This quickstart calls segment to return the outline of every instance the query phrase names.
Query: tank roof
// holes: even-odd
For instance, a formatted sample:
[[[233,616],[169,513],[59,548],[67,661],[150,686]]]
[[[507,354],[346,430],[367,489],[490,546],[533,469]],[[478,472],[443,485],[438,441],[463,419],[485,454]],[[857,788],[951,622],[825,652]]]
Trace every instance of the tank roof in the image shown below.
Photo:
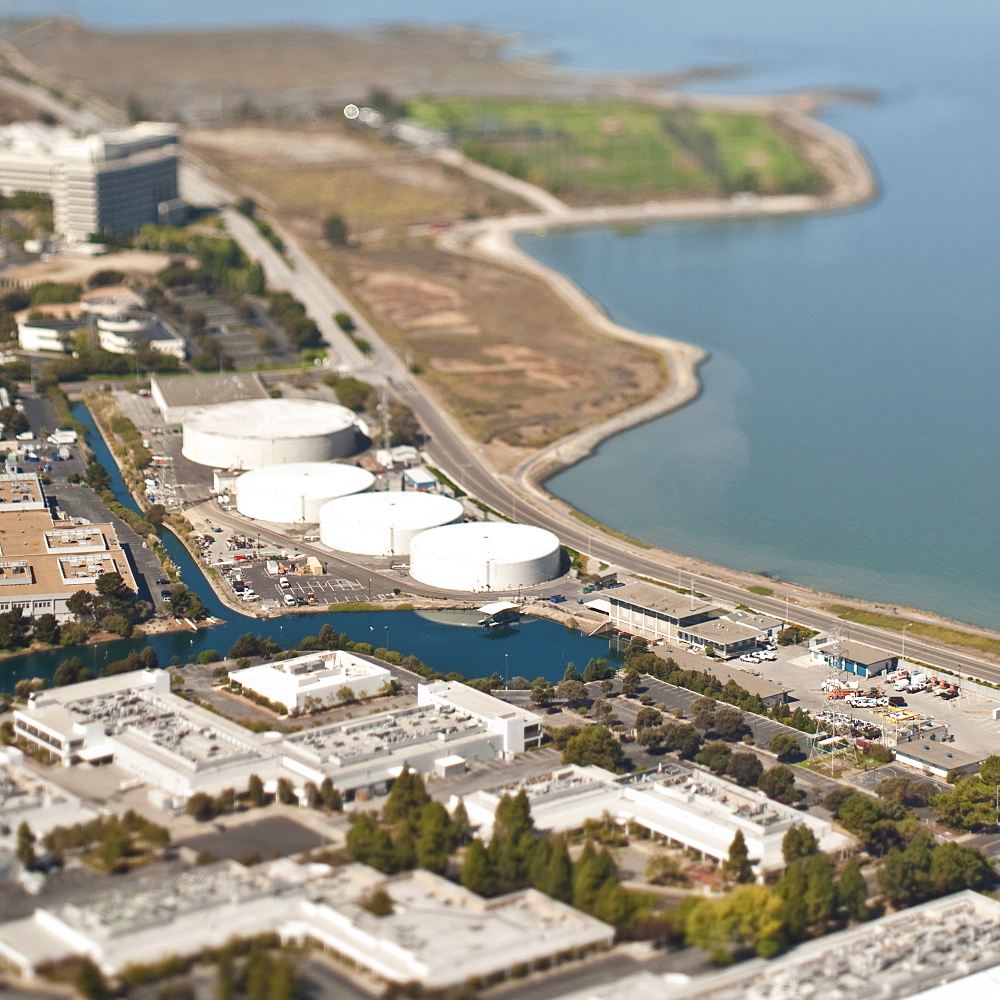
[[[487,561],[512,562],[534,559],[552,552],[559,547],[559,539],[552,532],[535,526],[502,522],[472,522],[438,527],[423,533],[411,542],[411,556],[426,556],[432,553],[455,556],[470,561],[483,562]]]
[[[462,515],[462,506],[458,501],[436,494],[413,492],[377,492],[373,493],[360,493],[331,500],[320,509],[320,522],[334,522],[341,527],[345,522],[369,525],[391,524],[397,527],[410,529],[433,528],[454,520]]]
[[[258,491],[273,494],[299,496],[318,499],[361,492],[370,488],[374,481],[374,476],[366,470],[355,466],[331,462],[304,462],[266,466],[247,472],[236,479],[235,488],[237,492]]]
[[[270,440],[282,438],[311,437],[343,431],[351,427],[356,421],[356,413],[345,407],[323,401],[279,398],[269,399],[242,400],[195,411],[183,420],[186,428],[197,428],[200,432],[236,438]]]

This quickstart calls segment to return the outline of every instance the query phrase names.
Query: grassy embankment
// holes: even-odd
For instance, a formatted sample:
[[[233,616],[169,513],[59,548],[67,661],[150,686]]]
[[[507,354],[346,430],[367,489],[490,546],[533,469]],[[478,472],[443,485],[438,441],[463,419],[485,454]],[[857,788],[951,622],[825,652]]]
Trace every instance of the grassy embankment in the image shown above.
[[[835,604],[828,606],[828,610],[844,620],[861,624],[900,631],[904,628],[908,629],[908,635],[914,636],[918,635],[956,646],[996,655],[1000,655],[1000,639],[939,625],[915,621],[899,616],[890,615]]]
[[[565,102],[462,98],[424,98],[410,103],[410,115],[425,124],[446,131],[469,157],[531,182],[576,204],[727,194],[743,191],[761,194],[818,193],[824,186],[823,179],[768,116],[688,109],[662,109],[625,101]]]

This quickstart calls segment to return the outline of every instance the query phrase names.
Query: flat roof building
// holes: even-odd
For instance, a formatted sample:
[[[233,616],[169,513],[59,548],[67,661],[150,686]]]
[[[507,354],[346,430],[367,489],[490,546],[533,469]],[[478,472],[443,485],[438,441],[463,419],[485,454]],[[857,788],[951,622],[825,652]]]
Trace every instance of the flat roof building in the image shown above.
[[[611,626],[624,633],[654,640],[677,640],[678,627],[687,627],[706,621],[714,609],[713,605],[696,597],[643,583],[637,583],[609,591],[606,595],[611,607],[610,616]]]
[[[600,768],[568,765],[548,773],[470,793],[462,797],[471,821],[489,835],[496,808],[503,794],[514,794],[523,789],[527,794],[537,829],[561,832],[580,829],[587,820],[607,813],[621,826],[633,822],[672,843],[720,862],[726,860],[736,830],[742,831],[754,868],[760,875],[783,869],[782,840],[789,827],[801,823],[813,830],[822,851],[835,854],[847,850],[853,841],[834,830],[830,823],[769,799],[763,792],[743,788],[708,773],[670,763],[661,765],[661,772],[637,778],[616,776]]]
[[[341,691],[349,690],[356,699],[374,697],[392,680],[390,671],[353,655],[343,649],[308,654],[290,659],[228,672],[230,686],[251,691],[273,703],[284,706],[288,712],[307,711],[321,707],[330,707],[339,703]]]
[[[270,394],[258,374],[249,371],[218,374],[184,375],[171,377],[151,376],[151,396],[168,424],[181,424],[187,416],[197,410],[220,404],[245,400],[270,399]]]
[[[199,791],[216,794],[226,788],[244,789],[251,773],[265,780],[282,776],[319,784],[328,776],[349,802],[357,796],[385,794],[405,766],[425,774],[460,771],[458,764],[514,755],[536,738],[531,727],[539,717],[486,695],[463,702],[463,685],[455,685],[448,696],[443,690],[420,704],[294,732],[281,739],[275,733],[256,733],[170,693],[168,671],[148,670],[106,677],[38,693],[14,713],[15,735],[49,751],[65,766],[111,760],[176,803]],[[376,667],[367,675],[382,685],[381,668]],[[307,668],[305,674],[289,673],[288,682],[313,673]],[[301,659],[315,662],[315,653]]]
[[[537,713],[513,705],[459,682],[441,681],[418,685],[418,705],[438,705],[467,713],[503,737],[503,753],[510,757],[541,744],[541,718]]]
[[[487,900],[437,875],[419,870],[388,877],[365,865],[303,867],[284,860],[248,868],[231,861],[148,878],[143,884],[108,889],[75,903],[37,909],[32,917],[0,923],[0,957],[27,977],[43,964],[76,956],[90,956],[107,976],[115,976],[128,964],[151,964],[173,955],[192,955],[235,939],[274,933],[286,942],[319,944],[380,981],[417,984],[430,989],[459,985],[470,979],[503,978],[514,966],[538,960],[560,960],[611,946],[615,929],[531,888]],[[376,918],[363,905],[375,890],[383,890],[391,900],[393,912]]]
[[[36,192],[52,197],[55,231],[71,243],[86,243],[93,234],[132,235],[143,225],[160,221],[161,206],[178,199],[177,162],[179,127],[167,123],[143,122],[124,129],[77,136],[63,126],[50,126],[35,122],[19,122],[0,128],[0,192],[8,196],[17,192]]]
[[[956,749],[950,744],[943,744],[918,731],[907,740],[901,735],[894,749],[896,762],[919,769],[921,772],[943,778],[953,771],[963,775],[976,773],[987,754],[975,754]]]
[[[831,667],[862,678],[870,678],[898,669],[898,656],[852,640],[834,640],[831,636],[810,643],[810,659],[815,663],[825,664]]]
[[[0,475],[0,613],[19,608],[27,618],[51,612],[61,622],[74,618],[67,606],[68,599],[78,591],[95,592],[97,577],[106,573],[117,573],[132,591],[138,588],[127,552],[120,544],[114,526],[110,523],[81,525],[54,520],[48,509],[37,474],[5,473]]]

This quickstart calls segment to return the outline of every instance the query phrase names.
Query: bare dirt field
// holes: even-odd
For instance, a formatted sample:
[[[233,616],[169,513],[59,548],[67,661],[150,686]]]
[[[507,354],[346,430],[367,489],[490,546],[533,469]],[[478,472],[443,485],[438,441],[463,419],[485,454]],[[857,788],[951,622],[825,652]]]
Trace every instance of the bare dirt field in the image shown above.
[[[52,262],[36,262],[8,267],[4,271],[4,278],[28,286],[43,282],[83,283],[98,271],[113,270],[144,276],[155,274],[167,267],[171,261],[170,255],[129,250],[97,256],[61,256]]]

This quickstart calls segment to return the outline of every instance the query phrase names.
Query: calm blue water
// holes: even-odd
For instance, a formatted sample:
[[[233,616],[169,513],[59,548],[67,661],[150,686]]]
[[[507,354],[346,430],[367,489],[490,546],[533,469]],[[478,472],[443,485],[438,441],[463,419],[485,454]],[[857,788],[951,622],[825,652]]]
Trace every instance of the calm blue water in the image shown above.
[[[892,603],[922,606],[965,620],[1000,626],[1000,529],[997,457],[998,290],[996,165],[1000,160],[998,48],[1000,9],[993,0],[944,5],[923,0],[841,0],[789,6],[784,0],[610,3],[600,0],[530,4],[524,0],[425,0],[418,17],[426,23],[466,23],[521,35],[519,50],[551,51],[566,65],[623,72],[668,70],[709,64],[742,66],[744,75],[699,87],[719,91],[762,92],[818,86],[873,87],[882,97],[876,106],[839,106],[824,117],[863,144],[883,179],[884,195],[875,206],[836,217],[656,227],[634,237],[596,230],[523,240],[525,248],[585,286],[621,323],[702,344],[712,352],[702,398],[687,410],[609,441],[597,456],[551,481],[555,492],[610,524],[674,549],[721,563],[773,573],[823,589]],[[101,26],[155,27],[232,24],[231,7],[188,0],[55,3],[23,0],[7,4],[8,14],[70,12]],[[354,5],[305,0],[284,5],[242,0],[240,24],[296,22],[337,27],[417,18],[411,4],[393,0]]]

